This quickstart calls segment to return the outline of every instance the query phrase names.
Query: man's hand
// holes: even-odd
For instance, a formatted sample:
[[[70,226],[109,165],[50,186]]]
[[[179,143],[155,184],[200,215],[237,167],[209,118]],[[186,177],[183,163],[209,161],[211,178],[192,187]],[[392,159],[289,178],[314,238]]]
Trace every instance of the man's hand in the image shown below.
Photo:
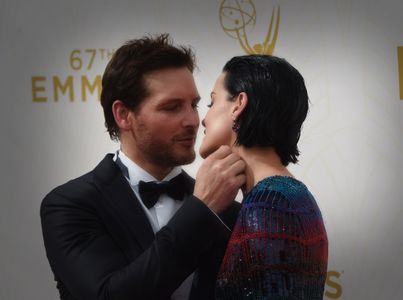
[[[212,210],[216,213],[219,213],[228,207],[234,200],[239,188],[246,182],[246,177],[244,173],[246,165],[240,156],[232,152],[230,146],[221,146],[220,148],[207,157],[201,166],[196,176],[196,181],[194,191],[194,195],[207,205]]]

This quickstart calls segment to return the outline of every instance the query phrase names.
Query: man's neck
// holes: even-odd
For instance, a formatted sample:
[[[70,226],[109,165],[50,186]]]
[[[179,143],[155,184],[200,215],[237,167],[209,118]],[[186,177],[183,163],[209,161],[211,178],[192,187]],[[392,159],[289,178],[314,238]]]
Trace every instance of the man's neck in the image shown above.
[[[147,172],[159,181],[163,180],[173,169],[173,167],[169,167],[155,164],[151,162],[137,153],[136,151],[132,151],[130,147],[125,147],[125,145],[121,143],[120,149],[127,157],[135,163],[141,168]]]

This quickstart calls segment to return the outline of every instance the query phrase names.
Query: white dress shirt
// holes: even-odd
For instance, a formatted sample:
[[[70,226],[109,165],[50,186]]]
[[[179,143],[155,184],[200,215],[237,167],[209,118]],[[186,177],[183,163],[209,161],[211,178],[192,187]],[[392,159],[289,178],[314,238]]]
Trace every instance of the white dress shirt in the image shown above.
[[[127,169],[128,173],[128,177],[125,176],[143,209],[155,234],[157,232],[164,226],[165,226],[176,212],[182,205],[184,201],[178,201],[173,199],[166,194],[162,194],[155,205],[149,209],[144,204],[139,193],[139,181],[147,182],[152,181],[158,182],[167,181],[179,175],[182,171],[181,167],[176,167],[161,181],[158,180],[131,160],[120,150],[115,155],[113,159],[116,163],[118,157],[120,161]],[[172,295],[170,299],[177,300],[187,300],[189,297],[194,274],[193,272],[184,281]]]

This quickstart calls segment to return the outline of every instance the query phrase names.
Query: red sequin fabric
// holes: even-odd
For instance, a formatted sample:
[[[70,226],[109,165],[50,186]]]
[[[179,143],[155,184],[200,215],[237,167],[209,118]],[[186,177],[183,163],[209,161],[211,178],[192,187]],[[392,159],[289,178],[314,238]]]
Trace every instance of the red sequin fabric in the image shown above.
[[[327,271],[328,243],[326,232],[320,211],[314,198],[305,185],[301,182],[291,177],[279,176],[272,176],[260,181],[248,194],[243,201],[238,218],[227,247],[217,279],[215,295],[217,300],[238,299],[307,299],[311,300],[322,299]]]

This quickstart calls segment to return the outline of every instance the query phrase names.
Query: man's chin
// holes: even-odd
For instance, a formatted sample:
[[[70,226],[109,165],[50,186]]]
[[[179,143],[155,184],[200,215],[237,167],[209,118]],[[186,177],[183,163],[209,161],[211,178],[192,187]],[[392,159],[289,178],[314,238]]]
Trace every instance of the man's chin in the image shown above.
[[[186,165],[192,163],[195,159],[196,156],[194,150],[189,153],[185,155],[178,155],[177,158],[177,165]]]

